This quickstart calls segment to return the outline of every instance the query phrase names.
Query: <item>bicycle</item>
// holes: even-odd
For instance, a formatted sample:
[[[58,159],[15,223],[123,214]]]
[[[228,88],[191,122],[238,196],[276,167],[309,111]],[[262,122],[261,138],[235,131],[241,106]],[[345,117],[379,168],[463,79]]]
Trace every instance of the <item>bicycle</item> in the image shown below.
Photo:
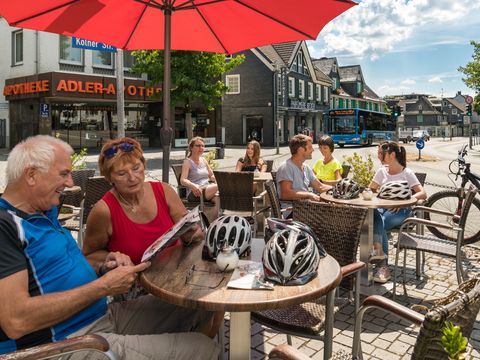
[[[449,212],[460,216],[466,191],[465,190],[468,182],[477,187],[480,192],[480,175],[475,174],[470,171],[470,163],[465,162],[465,157],[467,154],[467,144],[458,153],[458,157],[449,164],[449,172],[448,176],[455,185],[459,177],[461,177],[461,186],[453,190],[445,190],[432,194],[426,201],[425,206]],[[466,222],[464,234],[465,243],[470,244],[480,240],[480,200],[477,196],[473,201]],[[444,229],[428,226],[427,227],[431,233],[440,238],[456,241],[456,233]],[[425,218],[434,221],[445,222],[445,216],[437,214],[425,213]],[[458,221],[458,217],[450,217],[450,222]],[[455,180],[451,179],[454,174]]]

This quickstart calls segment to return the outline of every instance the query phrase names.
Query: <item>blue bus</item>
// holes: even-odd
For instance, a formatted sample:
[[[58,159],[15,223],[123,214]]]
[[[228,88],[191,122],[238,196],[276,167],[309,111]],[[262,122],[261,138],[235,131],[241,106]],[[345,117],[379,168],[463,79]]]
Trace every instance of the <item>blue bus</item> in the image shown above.
[[[334,109],[329,111],[327,121],[326,132],[333,140],[337,144],[341,147],[347,144],[368,145],[385,140],[393,140],[395,133],[395,122],[388,114],[361,109]]]

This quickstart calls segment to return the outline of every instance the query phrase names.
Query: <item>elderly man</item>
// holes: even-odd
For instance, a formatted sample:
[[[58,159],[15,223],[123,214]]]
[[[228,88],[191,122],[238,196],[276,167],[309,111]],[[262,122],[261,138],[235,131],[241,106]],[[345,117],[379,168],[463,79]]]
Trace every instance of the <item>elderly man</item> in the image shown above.
[[[285,207],[285,201],[290,201],[302,199],[310,199],[316,201],[320,201],[319,195],[309,190],[310,186],[319,193],[329,190],[331,186],[321,183],[316,177],[311,167],[304,163],[307,159],[312,159],[313,147],[311,138],[303,134],[299,134],[292,137],[289,142],[290,151],[292,156],[278,168],[276,180],[279,198],[283,201],[282,206]]]
[[[73,152],[72,148],[61,140],[47,136],[34,136],[18,144],[10,153],[7,166],[7,186],[0,202],[0,354],[66,338],[91,333],[98,333],[106,338],[114,352],[122,359],[213,359],[218,356],[218,346],[204,334],[187,332],[198,329],[202,324],[201,313],[185,310],[183,318],[160,317],[155,304],[161,302],[152,296],[143,296],[128,302],[117,302],[107,306],[106,297],[128,292],[136,278],[136,274],[147,268],[150,263],[142,263],[136,266],[124,263],[114,268],[99,278],[81,253],[70,233],[61,227],[57,219],[57,208],[62,190],[72,185],[70,156]],[[121,254],[111,253],[107,259],[111,262],[121,259]]]

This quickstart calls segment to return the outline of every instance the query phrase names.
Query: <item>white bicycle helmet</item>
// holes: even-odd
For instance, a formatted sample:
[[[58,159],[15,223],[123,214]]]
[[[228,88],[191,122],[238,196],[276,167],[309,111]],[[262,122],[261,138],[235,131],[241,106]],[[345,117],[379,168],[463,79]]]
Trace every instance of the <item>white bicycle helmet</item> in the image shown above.
[[[314,239],[309,234],[294,227],[288,227],[287,229],[276,232],[265,246],[263,254],[263,266],[266,279],[285,285],[298,285],[305,284],[316,276],[320,258],[319,251]]]
[[[332,194],[334,198],[345,199],[352,199],[357,198],[360,192],[360,189],[356,182],[351,179],[345,178],[340,180],[332,190]]]
[[[267,224],[266,233],[268,233],[268,240],[273,236],[275,232],[281,231],[290,228],[295,228],[300,231],[308,233],[314,240],[318,248],[320,257],[326,256],[326,252],[324,248],[319,239],[311,228],[311,227],[302,222],[291,219],[267,218]]]
[[[234,215],[232,216],[223,216],[216,219],[208,228],[206,236],[206,245],[209,257],[213,259],[217,257],[218,250],[224,246],[232,246],[237,252],[239,256],[242,256],[246,251],[250,249],[251,241],[251,226],[247,220],[243,217]]]
[[[389,200],[406,200],[411,199],[412,193],[407,181],[391,181],[386,183],[381,186],[379,191],[378,198]]]

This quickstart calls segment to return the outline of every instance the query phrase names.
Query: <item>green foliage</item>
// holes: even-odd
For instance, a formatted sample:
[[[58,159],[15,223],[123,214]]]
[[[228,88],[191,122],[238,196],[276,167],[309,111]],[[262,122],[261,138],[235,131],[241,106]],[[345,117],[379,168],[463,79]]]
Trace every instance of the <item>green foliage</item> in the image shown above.
[[[352,179],[361,187],[365,188],[369,185],[375,174],[374,168],[374,164],[370,153],[366,158],[355,152],[350,156],[344,156],[344,163],[345,163],[351,166],[351,171],[353,174]]]
[[[469,43],[474,47],[473,52],[472,58],[473,60],[469,62],[464,66],[460,66],[457,70],[465,75],[465,78],[462,78],[463,82],[470,88],[474,90],[478,94],[475,98],[474,106],[474,110],[478,113],[480,112],[480,93],[480,74],[480,42],[472,41]]]
[[[216,152],[216,151],[217,150],[213,149],[211,150],[203,156],[207,161],[208,164],[212,170],[213,170],[217,169],[219,165],[218,161],[215,160]]]
[[[171,75],[172,87],[171,96],[172,104],[184,105],[187,110],[189,109],[192,101],[199,100],[209,110],[213,110],[216,105],[220,104],[221,98],[227,89],[221,78],[222,74],[231,70],[243,62],[244,55],[236,56],[227,62],[225,54],[220,54],[205,52],[181,51],[172,51],[171,59]],[[163,82],[163,51],[159,50],[144,50],[132,52],[135,59],[135,64],[132,70],[137,73],[147,73],[152,82],[157,83]]]
[[[87,148],[82,148],[78,153],[76,152],[71,155],[72,169],[73,170],[77,170],[84,169],[87,167],[86,160],[87,152],[88,154]]]
[[[443,335],[441,339],[442,346],[449,356],[449,359],[454,360],[460,359],[464,359],[464,355],[463,353],[467,347],[468,342],[467,338],[463,336],[461,332],[459,327],[450,322],[445,322],[445,325],[443,329]]]

